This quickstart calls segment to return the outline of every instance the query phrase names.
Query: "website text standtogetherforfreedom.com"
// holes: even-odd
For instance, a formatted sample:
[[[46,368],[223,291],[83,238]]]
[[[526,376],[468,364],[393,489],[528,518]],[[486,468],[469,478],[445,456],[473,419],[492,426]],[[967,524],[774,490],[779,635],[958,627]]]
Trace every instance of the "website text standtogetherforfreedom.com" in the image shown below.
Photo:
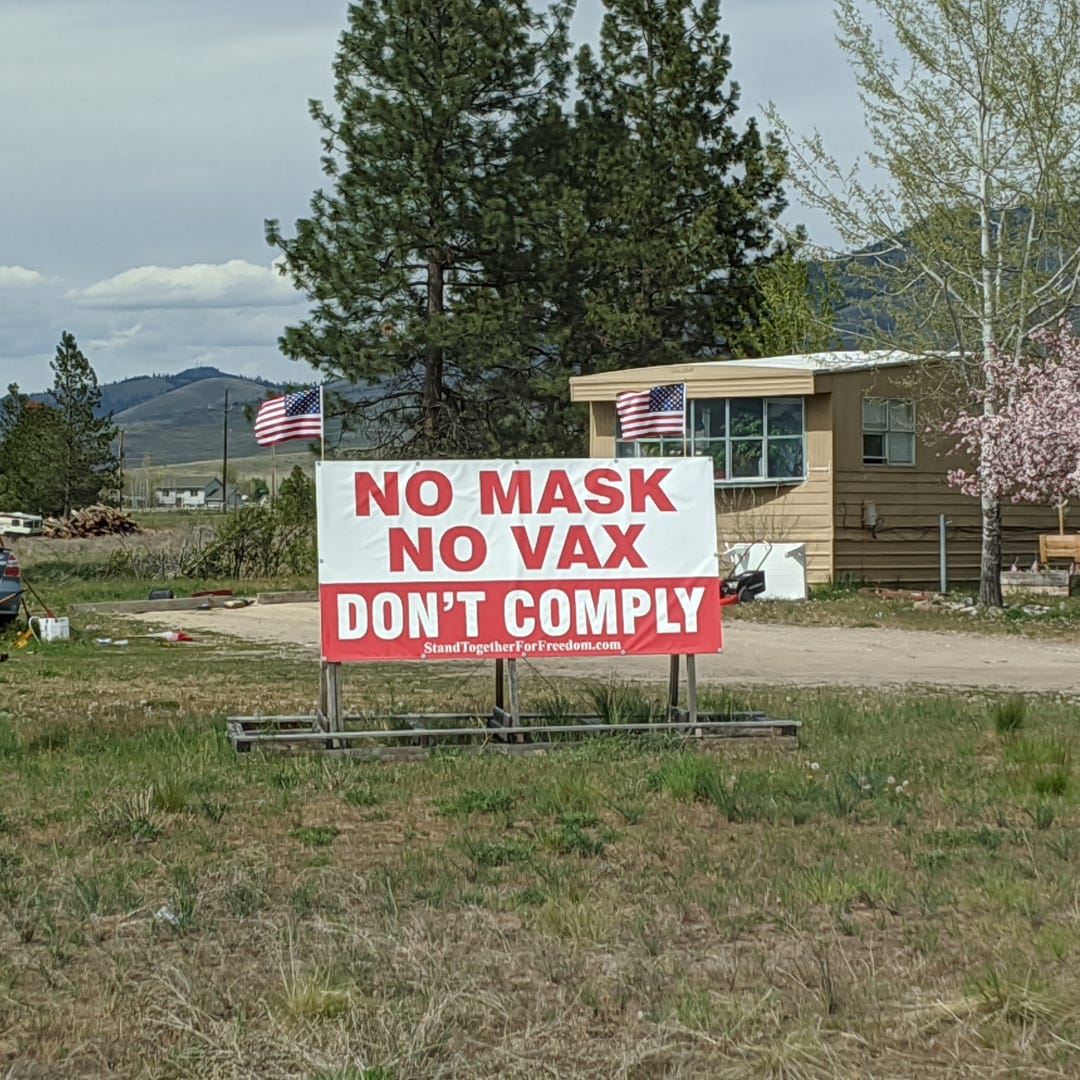
[[[620,654],[625,652],[622,641],[618,640],[594,641],[550,641],[542,639],[536,641],[524,642],[457,642],[446,644],[425,641],[423,652],[425,658],[483,657],[488,656],[514,656],[516,651],[524,655],[546,654],[576,654],[581,655],[604,654]]]

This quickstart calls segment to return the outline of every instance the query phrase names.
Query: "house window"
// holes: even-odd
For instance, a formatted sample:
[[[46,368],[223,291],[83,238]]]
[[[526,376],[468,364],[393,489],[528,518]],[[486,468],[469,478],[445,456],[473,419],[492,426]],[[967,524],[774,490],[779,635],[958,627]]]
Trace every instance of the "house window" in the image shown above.
[[[711,457],[716,483],[734,486],[757,483],[803,481],[806,477],[804,404],[802,398],[759,397],[747,398],[689,400],[688,405],[688,435],[686,441],[690,455]],[[630,440],[622,439],[620,430],[616,444],[617,457],[683,456],[685,448],[682,437]]]
[[[862,412],[863,444],[863,463],[871,465],[910,466],[915,465],[915,420],[914,405],[912,401],[900,399],[864,397]]]

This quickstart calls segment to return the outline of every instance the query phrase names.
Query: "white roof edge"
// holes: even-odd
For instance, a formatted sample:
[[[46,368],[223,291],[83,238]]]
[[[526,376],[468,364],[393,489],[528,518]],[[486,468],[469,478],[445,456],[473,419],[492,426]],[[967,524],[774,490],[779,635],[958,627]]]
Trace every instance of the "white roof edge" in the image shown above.
[[[849,371],[924,362],[935,357],[931,354],[913,353],[898,350],[852,350],[789,355],[748,359],[700,361],[693,366],[769,368],[780,370],[798,370],[819,373],[827,373],[831,371]],[[944,356],[949,354],[942,353],[935,355]]]

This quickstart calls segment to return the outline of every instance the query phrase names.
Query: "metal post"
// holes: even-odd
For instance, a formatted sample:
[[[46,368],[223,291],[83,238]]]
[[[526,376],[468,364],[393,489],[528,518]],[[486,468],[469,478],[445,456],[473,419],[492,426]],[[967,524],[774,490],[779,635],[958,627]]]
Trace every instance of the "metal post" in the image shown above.
[[[324,660],[320,660],[319,685],[319,697],[318,708],[320,723],[329,723],[328,718],[328,662]]]
[[[947,564],[946,541],[946,530],[947,522],[945,514],[941,514],[939,520],[939,554],[940,576],[940,592],[945,595],[948,591],[947,582]]]
[[[495,660],[495,707],[499,709],[504,709],[504,660],[500,658]]]
[[[686,658],[687,680],[687,693],[689,722],[692,724],[697,722],[697,696],[696,673],[696,656],[690,653]]]
[[[520,726],[520,707],[517,662],[514,658],[507,661],[509,679],[511,723],[514,728]]]
[[[328,727],[331,732],[339,732],[344,730],[341,676],[341,665],[337,663],[330,663],[327,667],[327,713]]]
[[[669,716],[673,716],[678,711],[679,703],[679,689],[680,659],[678,654],[674,654],[669,657],[669,684],[668,688],[669,700]]]

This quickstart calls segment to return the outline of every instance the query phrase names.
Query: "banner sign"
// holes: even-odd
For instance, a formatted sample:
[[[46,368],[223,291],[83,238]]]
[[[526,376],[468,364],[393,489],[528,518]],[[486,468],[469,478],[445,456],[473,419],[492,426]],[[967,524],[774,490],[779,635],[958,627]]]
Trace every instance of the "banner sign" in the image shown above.
[[[333,662],[497,657],[616,656],[628,654],[701,654],[720,650],[721,638],[712,462],[708,459],[641,459],[516,461],[320,462],[316,466],[322,647],[323,658]]]

